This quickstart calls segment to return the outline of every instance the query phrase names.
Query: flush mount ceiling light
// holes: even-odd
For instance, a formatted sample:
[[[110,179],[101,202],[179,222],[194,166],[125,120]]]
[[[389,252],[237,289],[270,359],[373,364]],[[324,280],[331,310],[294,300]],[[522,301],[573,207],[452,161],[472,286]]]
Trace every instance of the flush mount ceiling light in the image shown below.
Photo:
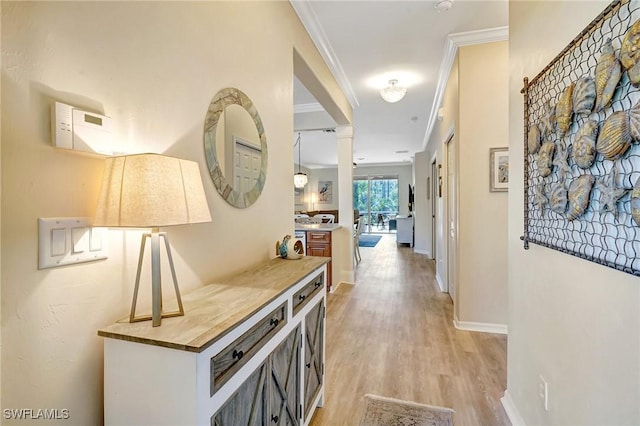
[[[445,11],[449,10],[452,6],[453,4],[453,0],[436,0],[434,7],[439,11]]]
[[[386,102],[393,103],[400,101],[405,95],[407,91],[406,87],[400,86],[398,84],[398,80],[394,79],[391,79],[388,86],[380,90],[380,95]]]

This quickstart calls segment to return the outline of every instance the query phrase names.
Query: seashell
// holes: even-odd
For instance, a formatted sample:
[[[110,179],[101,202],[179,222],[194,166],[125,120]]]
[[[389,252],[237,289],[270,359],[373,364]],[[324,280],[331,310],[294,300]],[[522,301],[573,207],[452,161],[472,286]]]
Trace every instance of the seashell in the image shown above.
[[[573,143],[572,156],[576,164],[580,167],[586,169],[592,166],[596,156],[596,140],[598,133],[598,123],[593,120],[587,120],[577,132]]]
[[[590,199],[590,195],[595,179],[593,175],[587,174],[580,176],[572,181],[569,188],[568,193],[569,208],[567,215],[568,220],[572,221],[582,215],[587,209]]]
[[[535,192],[534,194],[533,205],[538,206],[543,214],[545,209],[548,204],[548,199],[545,193],[544,184],[540,183],[534,187]]]
[[[531,154],[535,154],[539,150],[541,143],[541,133],[539,127],[534,123],[529,130],[528,135],[528,152]]]
[[[627,72],[630,82],[635,86],[640,86],[640,20],[636,20],[632,26],[628,28],[621,45],[620,54],[620,61],[623,67]]]
[[[560,137],[563,137],[569,129],[573,113],[572,102],[572,98],[575,84],[571,83],[562,93],[558,102],[555,110],[558,133]]]
[[[631,193],[631,211],[632,217],[636,224],[640,226],[640,178],[638,178],[633,189]]]
[[[555,144],[552,142],[546,142],[539,148],[537,163],[540,176],[545,177],[550,175],[552,171],[553,167],[553,158],[555,150]]]
[[[629,121],[630,128],[631,134],[636,143],[640,142],[640,100],[628,111]]]
[[[597,152],[601,154],[608,160],[615,160],[620,158],[630,147],[632,140],[628,116],[625,111],[617,111],[610,115],[604,122],[597,138],[596,147]]]
[[[608,106],[612,99],[622,73],[620,61],[616,58],[614,50],[610,39],[607,39],[601,50],[601,54],[597,62],[595,71],[596,97],[595,111],[599,111]]]
[[[573,96],[572,100],[573,106],[573,112],[576,114],[590,114],[595,103],[596,97],[596,91],[595,80],[590,77],[583,77],[576,81],[573,91]]]
[[[540,123],[540,130],[543,137],[552,134],[555,130],[555,124],[556,120],[555,115],[556,107],[552,106],[550,101],[548,101],[544,104],[544,108]]]
[[[548,201],[551,210],[561,214],[564,214],[566,210],[568,199],[568,193],[563,179],[563,181],[552,184],[550,188]]]

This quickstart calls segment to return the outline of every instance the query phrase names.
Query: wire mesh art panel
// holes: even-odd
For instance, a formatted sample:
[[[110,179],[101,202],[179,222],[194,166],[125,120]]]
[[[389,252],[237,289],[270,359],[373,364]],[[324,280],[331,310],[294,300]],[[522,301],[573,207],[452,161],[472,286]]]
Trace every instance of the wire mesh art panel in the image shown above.
[[[527,249],[529,242],[552,248],[632,274],[640,275],[640,0],[624,0],[613,2],[540,73],[530,81],[526,79],[523,91],[525,99],[525,175],[524,202],[525,225],[523,241]]]

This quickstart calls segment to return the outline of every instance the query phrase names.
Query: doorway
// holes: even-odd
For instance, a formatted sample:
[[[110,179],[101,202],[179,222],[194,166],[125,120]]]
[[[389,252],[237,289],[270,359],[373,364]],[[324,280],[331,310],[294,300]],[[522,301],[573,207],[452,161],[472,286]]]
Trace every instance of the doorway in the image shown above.
[[[398,191],[399,181],[398,176],[359,176],[353,178],[353,208],[359,210],[363,225],[363,232],[370,233],[390,233],[396,231],[396,224],[395,220],[399,210],[399,200]]]

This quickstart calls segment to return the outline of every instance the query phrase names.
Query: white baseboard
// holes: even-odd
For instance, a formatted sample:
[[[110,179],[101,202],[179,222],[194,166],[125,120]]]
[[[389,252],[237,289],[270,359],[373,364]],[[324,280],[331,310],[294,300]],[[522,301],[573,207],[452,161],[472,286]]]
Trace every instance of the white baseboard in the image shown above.
[[[483,323],[473,322],[468,322],[460,321],[456,318],[454,318],[453,323],[455,328],[460,330],[477,332],[481,332],[499,334],[508,334],[508,326],[504,324]]]
[[[507,389],[501,399],[501,402],[509,419],[510,419],[512,426],[526,426],[526,425],[517,408],[510,394]]]
[[[438,273],[436,272],[435,276],[436,280],[441,292],[446,292],[444,285]]]
[[[417,253],[426,255],[430,260],[431,258],[431,252],[427,250],[422,249],[418,249],[414,247],[414,252]]]

